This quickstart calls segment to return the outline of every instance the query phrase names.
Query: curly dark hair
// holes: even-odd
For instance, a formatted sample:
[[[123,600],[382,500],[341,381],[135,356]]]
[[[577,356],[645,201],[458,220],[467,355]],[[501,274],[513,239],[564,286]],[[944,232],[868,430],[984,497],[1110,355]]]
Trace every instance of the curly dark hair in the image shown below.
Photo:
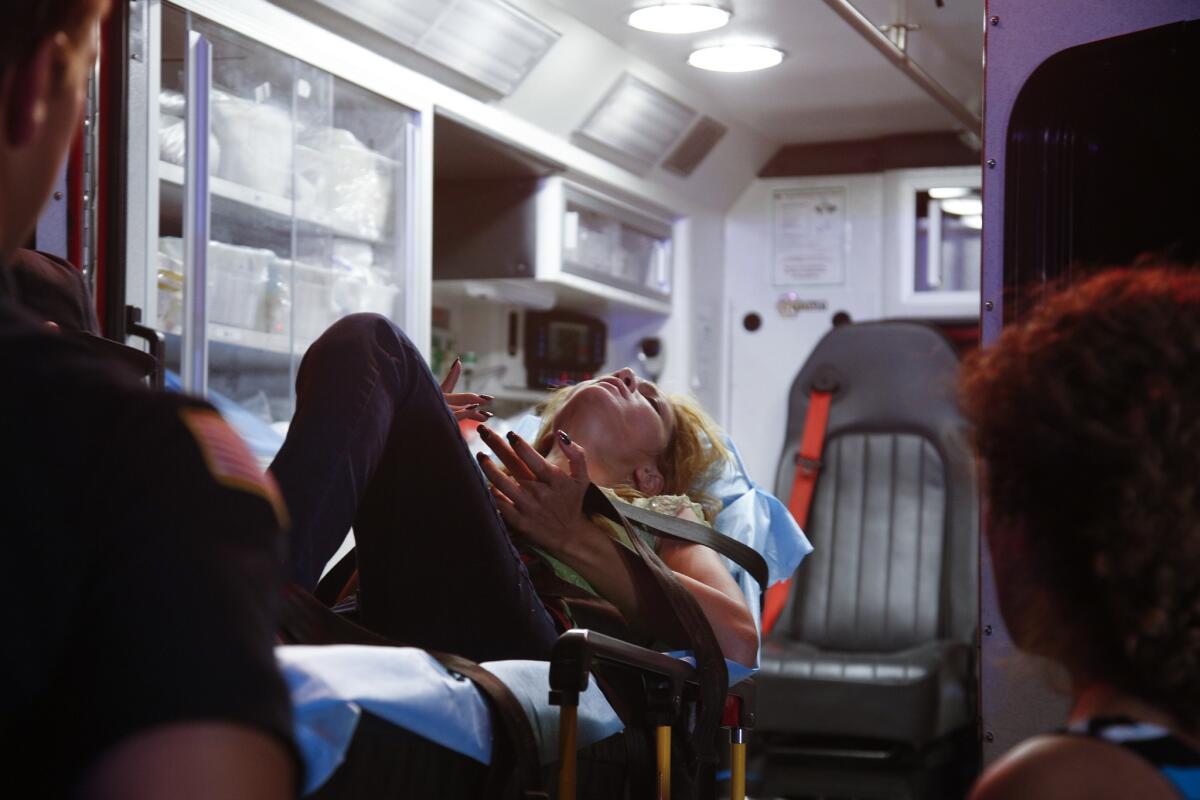
[[[973,354],[965,364],[960,393],[985,469],[989,502],[989,537],[1004,616],[1019,646],[1059,660],[1079,678],[1104,681],[1167,711],[1192,732],[1200,730],[1200,271],[1161,267],[1110,270],[1054,293],[1022,322],[1007,327],[994,347]]]

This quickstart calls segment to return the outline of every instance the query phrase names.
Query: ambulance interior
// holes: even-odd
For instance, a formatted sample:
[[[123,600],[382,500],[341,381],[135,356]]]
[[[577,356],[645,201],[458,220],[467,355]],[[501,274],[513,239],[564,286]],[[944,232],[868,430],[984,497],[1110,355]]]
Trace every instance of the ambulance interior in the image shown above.
[[[115,232],[60,238],[52,218],[39,227],[39,246],[72,254],[92,271],[109,336],[149,336],[163,350],[167,386],[208,396],[268,465],[294,412],[296,370],[308,345],[346,313],[379,312],[401,325],[439,377],[460,357],[462,390],[492,395],[493,429],[514,430],[554,389],[625,367],[671,391],[693,395],[731,437],[745,474],[787,506],[808,463],[802,444],[822,395],[833,395],[803,529],[814,549],[801,563],[760,655],[747,782],[754,797],[961,797],[981,767],[1026,735],[1058,724],[1064,700],[1026,679],[999,620],[980,543],[977,475],[953,396],[959,358],[995,335],[1043,285],[1081,264],[1120,263],[1168,241],[1195,209],[1143,190],[1147,173],[1194,186],[1195,158],[1179,158],[1196,123],[1194,94],[1151,35],[1197,16],[1194,4],[1154,1],[1081,26],[1085,3],[955,0],[131,0],[115,14],[90,114],[114,134],[81,157],[117,166],[89,173],[93,198],[106,181],[123,182],[122,202],[103,209]],[[1135,120],[1168,114],[1172,124],[1146,127]]]

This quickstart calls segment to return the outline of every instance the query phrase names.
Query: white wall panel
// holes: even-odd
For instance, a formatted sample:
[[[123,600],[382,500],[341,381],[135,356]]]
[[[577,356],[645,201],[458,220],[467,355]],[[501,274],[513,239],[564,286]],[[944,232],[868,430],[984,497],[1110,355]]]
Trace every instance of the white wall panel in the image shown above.
[[[742,196],[727,217],[725,251],[725,325],[728,331],[729,361],[726,371],[729,393],[725,404],[725,423],[743,455],[752,478],[772,487],[786,421],[786,399],[791,382],[817,341],[830,327],[832,314],[845,309],[856,322],[879,318],[882,313],[881,282],[882,278],[884,217],[884,177],[880,174],[807,178],[757,180]],[[773,194],[779,189],[843,188],[846,194],[845,279],[841,285],[779,286],[772,283],[772,246]],[[793,290],[804,300],[825,301],[825,310],[804,311],[788,319],[775,309],[780,295]],[[743,328],[742,319],[751,312],[759,313],[764,324],[754,333]]]

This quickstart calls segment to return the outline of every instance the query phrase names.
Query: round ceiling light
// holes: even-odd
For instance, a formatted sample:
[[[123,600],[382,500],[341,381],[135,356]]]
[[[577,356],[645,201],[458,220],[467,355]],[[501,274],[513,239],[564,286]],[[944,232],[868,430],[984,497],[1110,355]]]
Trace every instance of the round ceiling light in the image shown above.
[[[974,194],[974,190],[966,187],[936,187],[928,189],[929,198],[938,199],[950,199],[964,197]]]
[[[683,0],[683,2],[667,2],[641,3],[627,16],[627,23],[632,27],[645,31],[669,34],[686,34],[713,30],[728,24],[732,16],[732,8],[728,2],[706,2],[702,0]]]
[[[949,199],[941,201],[941,207],[944,212],[959,216],[978,216],[982,214],[983,210],[982,202],[979,198],[966,197]]]
[[[704,70],[724,72],[745,72],[766,69],[780,64],[785,56],[784,52],[772,47],[760,45],[722,45],[703,48],[693,51],[688,59],[689,65]]]

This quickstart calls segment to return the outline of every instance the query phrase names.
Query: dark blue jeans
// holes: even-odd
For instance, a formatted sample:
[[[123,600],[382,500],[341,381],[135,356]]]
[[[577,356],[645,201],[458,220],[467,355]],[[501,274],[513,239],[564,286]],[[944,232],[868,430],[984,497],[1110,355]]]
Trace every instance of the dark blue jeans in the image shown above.
[[[291,513],[292,535],[288,567],[291,579],[311,590],[352,524],[355,532],[360,583],[360,617],[365,626],[405,644],[460,654],[477,661],[510,658],[547,658],[557,630],[536,593],[503,524],[486,483],[463,440],[436,381],[417,349],[391,321],[373,314],[355,314],[338,321],[309,348],[298,371],[296,411],[285,442],[271,467]]]

